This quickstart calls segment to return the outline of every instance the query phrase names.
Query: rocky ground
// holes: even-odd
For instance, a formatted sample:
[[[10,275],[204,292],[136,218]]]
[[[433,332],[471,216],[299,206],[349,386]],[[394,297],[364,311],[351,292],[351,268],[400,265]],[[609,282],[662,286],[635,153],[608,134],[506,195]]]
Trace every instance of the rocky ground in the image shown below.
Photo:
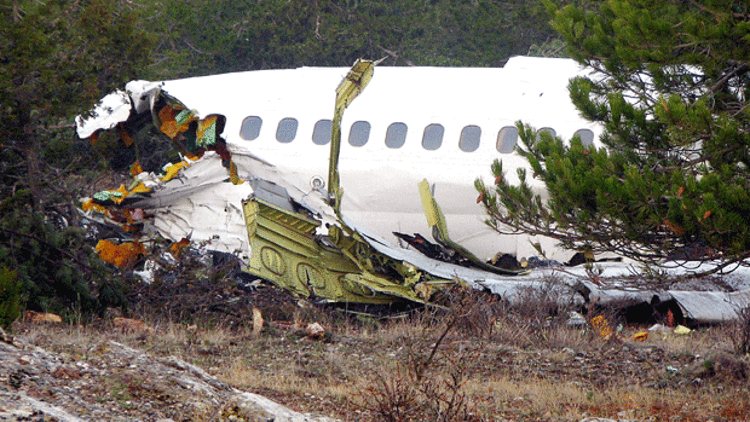
[[[750,413],[750,360],[733,352],[731,332],[721,327],[698,327],[687,335],[675,335],[671,329],[651,333],[645,342],[632,341],[633,333],[648,327],[626,326],[610,339],[603,339],[589,327],[569,328],[558,319],[504,309],[498,314],[494,302],[472,306],[475,296],[462,306],[446,313],[415,311],[407,318],[376,318],[313,306],[267,285],[244,286],[229,280],[209,282],[182,282],[178,289],[165,283],[131,290],[131,316],[144,325],[122,323],[115,314],[85,324],[16,322],[0,343],[0,421],[331,421],[429,420],[454,421],[734,421],[747,420]],[[443,413],[450,409],[457,411],[453,417],[413,417]],[[317,322],[326,332],[314,334],[304,329]],[[253,324],[253,308],[262,317],[260,332]],[[145,309],[161,309],[169,312],[147,314]]]
[[[92,421],[187,421],[200,420],[223,421],[256,421],[323,422],[331,419],[300,414],[259,395],[233,388],[197,367],[175,357],[158,357],[114,341],[105,341],[91,345],[82,356],[51,352],[35,345],[24,336],[14,337],[3,333],[3,340],[0,344],[0,421],[52,421],[69,422]]]

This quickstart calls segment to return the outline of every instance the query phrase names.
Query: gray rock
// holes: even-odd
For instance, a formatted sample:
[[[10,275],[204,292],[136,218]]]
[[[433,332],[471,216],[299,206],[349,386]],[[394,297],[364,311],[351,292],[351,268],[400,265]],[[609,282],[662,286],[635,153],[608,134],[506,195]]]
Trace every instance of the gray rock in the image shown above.
[[[23,338],[12,338],[1,332],[3,339],[0,343],[0,421],[28,420],[32,421],[55,420],[63,422],[110,421],[125,422],[148,421],[201,420],[258,422],[272,420],[276,422],[335,422],[330,418],[298,413],[262,396],[233,388],[199,368],[175,357],[160,358],[113,341],[96,344],[78,361],[27,344]]]

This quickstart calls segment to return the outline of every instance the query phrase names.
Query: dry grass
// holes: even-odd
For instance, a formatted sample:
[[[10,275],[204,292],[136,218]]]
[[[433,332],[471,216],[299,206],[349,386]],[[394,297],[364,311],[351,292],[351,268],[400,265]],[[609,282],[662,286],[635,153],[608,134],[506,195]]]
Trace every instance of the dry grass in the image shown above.
[[[700,328],[687,335],[651,334],[646,341],[637,343],[628,340],[644,327],[626,326],[616,339],[604,340],[591,330],[568,328],[561,317],[568,311],[548,304],[515,309],[475,292],[453,292],[453,304],[450,310],[426,309],[401,319],[377,320],[340,317],[336,312],[312,308],[299,310],[285,320],[276,320],[265,313],[266,327],[259,336],[253,336],[251,317],[247,326],[193,326],[153,318],[145,320],[156,328],[156,335],[122,332],[109,323],[55,327],[24,325],[31,342],[74,356],[83,356],[98,343],[111,339],[161,355],[175,355],[197,365],[237,388],[263,394],[299,411],[322,413],[345,421],[424,420],[454,421],[531,420],[577,421],[587,416],[645,420],[702,420],[725,421],[744,420],[750,413],[750,392],[748,359],[734,354],[730,327]],[[328,334],[321,340],[314,340],[303,333],[305,324],[317,321],[325,326]]]

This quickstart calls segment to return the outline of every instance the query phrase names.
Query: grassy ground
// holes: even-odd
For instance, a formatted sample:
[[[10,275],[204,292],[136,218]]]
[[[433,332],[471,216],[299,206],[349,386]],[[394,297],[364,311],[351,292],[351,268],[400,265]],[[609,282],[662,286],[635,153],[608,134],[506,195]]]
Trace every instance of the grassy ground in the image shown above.
[[[604,315],[614,334],[607,340],[591,327],[573,328],[566,326],[567,311],[542,301],[512,308],[480,292],[455,292],[445,301],[449,309],[417,309],[403,315],[384,318],[357,316],[333,309],[303,306],[268,285],[246,295],[266,319],[261,332],[254,330],[250,311],[244,320],[235,318],[184,321],[162,313],[140,313],[141,317],[155,328],[156,334],[124,332],[106,320],[84,325],[53,327],[21,325],[43,347],[76,355],[102,339],[114,339],[157,355],[175,355],[201,367],[237,388],[265,395],[293,409],[336,417],[344,421],[578,421],[587,416],[658,421],[723,421],[746,420],[750,414],[750,359],[735,352],[739,334],[734,326],[701,327],[684,336],[668,331],[650,334],[644,342],[632,341],[633,334],[648,327],[624,324],[620,333],[615,328],[621,323],[615,314]],[[312,338],[304,329],[313,322],[325,327],[325,334]]]

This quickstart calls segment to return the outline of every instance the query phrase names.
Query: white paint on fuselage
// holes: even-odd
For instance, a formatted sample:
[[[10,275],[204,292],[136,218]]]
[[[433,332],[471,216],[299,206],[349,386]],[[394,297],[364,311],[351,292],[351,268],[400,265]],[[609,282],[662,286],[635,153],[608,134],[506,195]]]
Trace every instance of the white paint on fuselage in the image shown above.
[[[502,68],[441,68],[377,67],[371,83],[346,111],[342,123],[342,144],[339,165],[344,196],[342,208],[345,215],[382,237],[394,241],[391,231],[418,232],[431,239],[416,184],[425,178],[435,186],[435,197],[446,216],[451,237],[483,258],[501,252],[513,253],[520,257],[537,254],[525,236],[501,236],[484,225],[485,213],[476,200],[478,195],[473,185],[477,177],[492,183],[490,167],[494,159],[501,159],[508,177],[514,180],[517,168],[528,166],[516,152],[502,154],[495,148],[500,128],[512,127],[520,120],[537,128],[552,128],[564,139],[570,139],[578,129],[590,129],[597,139],[600,131],[596,126],[581,119],[569,99],[567,87],[569,78],[588,73],[571,59],[514,57]],[[316,121],[332,119],[336,88],[349,68],[301,68],[292,70],[263,70],[164,82],[163,90],[202,115],[221,114],[227,118],[223,135],[233,154],[251,154],[276,166],[286,180],[303,190],[311,190],[314,177],[327,181],[330,144],[317,145],[311,140]],[[385,145],[387,127],[394,122],[405,123],[408,129],[404,146],[393,149]],[[479,147],[471,153],[458,147],[462,129],[470,124],[481,128]],[[441,124],[444,128],[443,144],[433,151],[422,146],[423,131],[430,124]],[[366,145],[356,147],[349,144],[350,127],[357,121],[368,121],[371,129]],[[276,140],[277,124],[286,117],[298,120],[296,136],[289,144]],[[247,140],[240,136],[243,121],[249,115],[263,119],[257,139]],[[541,242],[551,257],[565,260],[573,252],[556,250],[553,241],[546,239]]]

